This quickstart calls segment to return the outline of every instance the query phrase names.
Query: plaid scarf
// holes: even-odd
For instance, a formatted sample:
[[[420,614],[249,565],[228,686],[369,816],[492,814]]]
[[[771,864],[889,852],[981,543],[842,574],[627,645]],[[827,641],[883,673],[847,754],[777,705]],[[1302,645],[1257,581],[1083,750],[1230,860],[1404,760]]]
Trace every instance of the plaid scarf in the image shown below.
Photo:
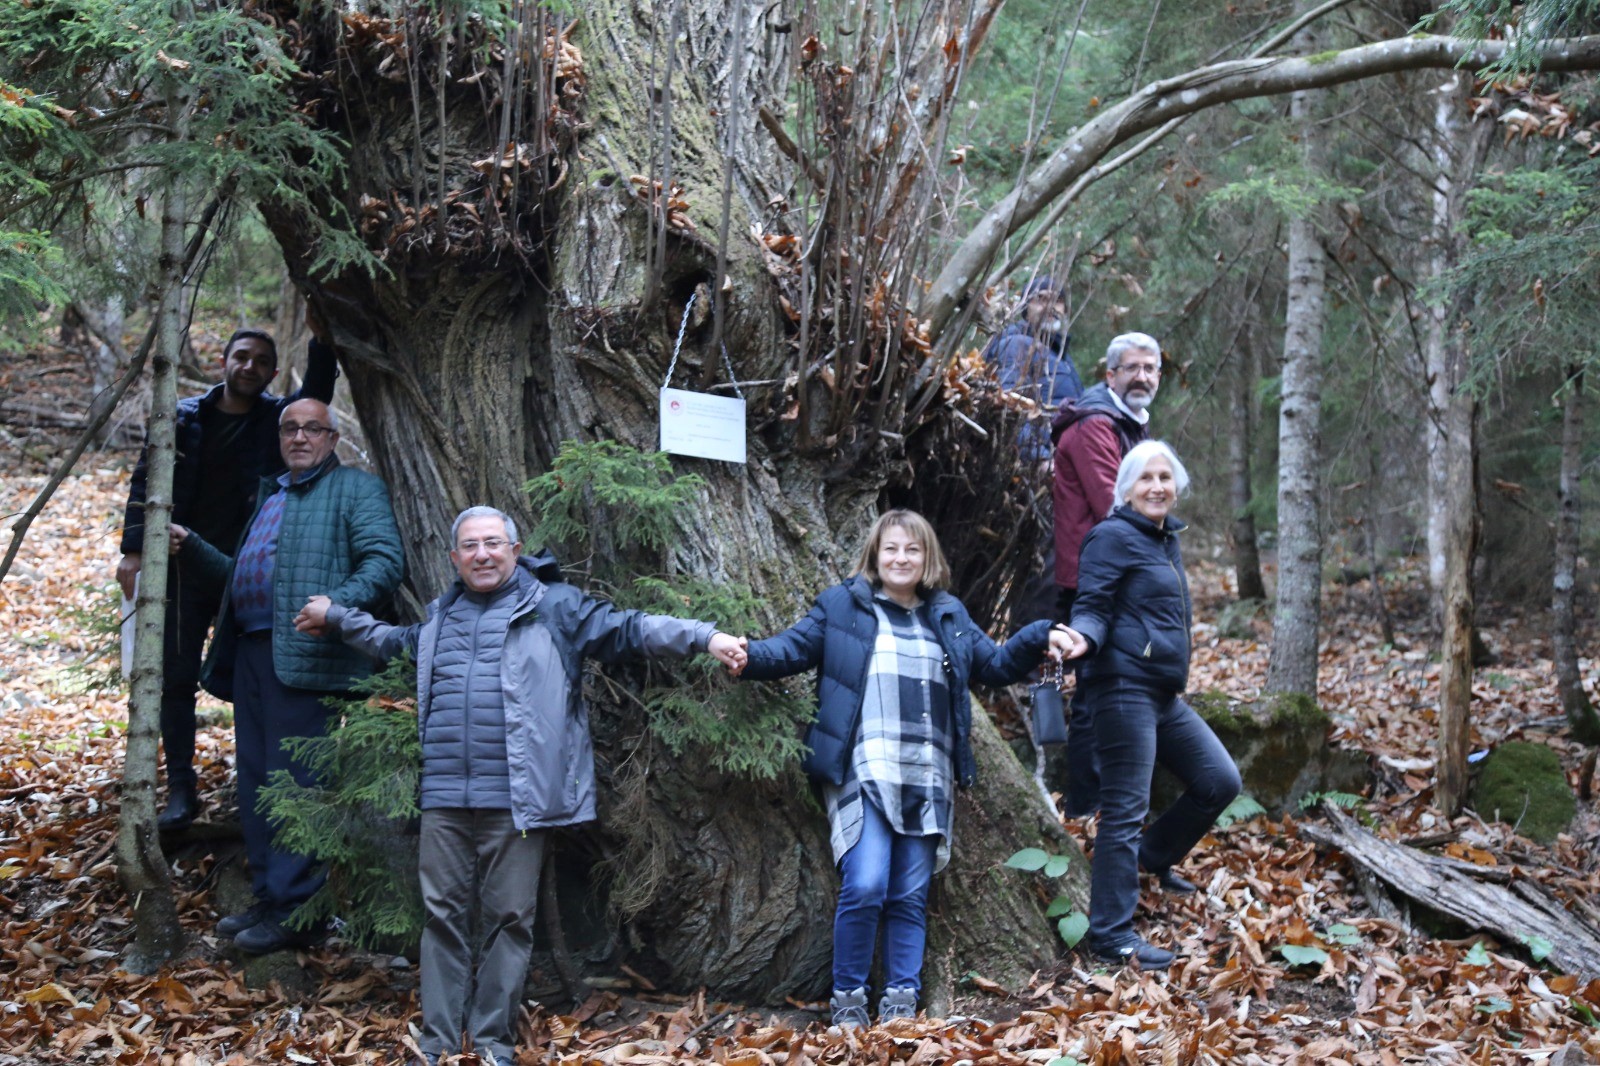
[[[880,594],[873,599],[878,625],[851,762],[841,786],[823,790],[830,820],[832,849],[836,865],[860,839],[864,802],[870,801],[881,810],[894,831],[906,836],[940,836],[936,870],[942,869],[949,859],[954,800],[953,725],[944,651],[923,607],[910,611]]]

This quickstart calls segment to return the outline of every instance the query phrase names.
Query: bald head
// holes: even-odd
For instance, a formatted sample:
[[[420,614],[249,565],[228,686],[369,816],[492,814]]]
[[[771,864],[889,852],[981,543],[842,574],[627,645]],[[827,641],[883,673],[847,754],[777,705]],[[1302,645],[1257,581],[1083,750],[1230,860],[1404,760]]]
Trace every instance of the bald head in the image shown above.
[[[280,449],[284,461],[294,480],[323,462],[335,449],[338,439],[336,419],[326,404],[315,399],[302,399],[285,407],[280,417],[279,428]]]

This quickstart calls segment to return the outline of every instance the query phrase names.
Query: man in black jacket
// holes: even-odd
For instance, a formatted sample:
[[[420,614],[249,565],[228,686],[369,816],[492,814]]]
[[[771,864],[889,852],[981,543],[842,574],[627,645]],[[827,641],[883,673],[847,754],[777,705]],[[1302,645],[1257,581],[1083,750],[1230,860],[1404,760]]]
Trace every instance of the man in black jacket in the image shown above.
[[[284,470],[278,442],[278,420],[283,407],[304,397],[330,402],[338,372],[334,353],[319,320],[308,310],[307,321],[313,332],[303,388],[280,398],[265,390],[278,373],[276,344],[268,333],[254,329],[238,329],[228,341],[222,357],[223,381],[203,394],[178,401],[172,521],[200,535],[207,542],[231,552],[253,510],[256,488],[261,478]],[[194,766],[196,692],[205,637],[219,606],[221,588],[184,573],[176,557],[168,569],[161,725],[169,801],[157,823],[163,831],[181,831],[191,823],[198,809]],[[145,548],[144,509],[148,455],[143,452],[132,476],[116,575],[125,597],[132,599]],[[152,543],[156,551],[168,546],[168,536],[158,536]]]

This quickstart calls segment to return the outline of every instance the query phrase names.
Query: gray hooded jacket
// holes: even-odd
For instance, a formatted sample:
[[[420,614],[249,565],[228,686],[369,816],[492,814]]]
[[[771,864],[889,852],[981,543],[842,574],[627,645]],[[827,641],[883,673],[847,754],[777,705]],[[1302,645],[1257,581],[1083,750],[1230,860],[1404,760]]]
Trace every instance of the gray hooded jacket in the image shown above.
[[[706,649],[716,628],[709,623],[620,609],[560,581],[559,566],[547,551],[517,560],[530,579],[510,617],[498,658],[506,737],[505,748],[513,823],[521,831],[587,822],[596,818],[593,750],[582,692],[582,660],[589,655],[610,663],[648,657],[684,657]],[[418,665],[418,719],[424,751],[429,749],[435,663],[443,617],[465,588],[458,582],[429,606],[425,621],[406,627],[388,625],[359,610],[335,605],[328,613],[329,626],[348,645],[381,662],[411,650]],[[430,789],[425,769],[424,794]]]

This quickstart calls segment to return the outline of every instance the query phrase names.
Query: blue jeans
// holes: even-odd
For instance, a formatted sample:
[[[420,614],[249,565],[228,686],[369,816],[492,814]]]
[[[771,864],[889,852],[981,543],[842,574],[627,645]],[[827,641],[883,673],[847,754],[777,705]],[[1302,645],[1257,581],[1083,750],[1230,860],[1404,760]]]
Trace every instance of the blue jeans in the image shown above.
[[[1089,942],[1097,949],[1112,950],[1134,940],[1133,916],[1139,895],[1138,870],[1163,871],[1180,861],[1203,836],[1242,788],[1237,766],[1213,732],[1179,694],[1116,679],[1091,686],[1084,694],[1093,722],[1100,773],[1101,814],[1093,851]],[[1158,761],[1183,782],[1187,790],[1172,806],[1140,834],[1149,809],[1152,773]]]
[[[838,863],[842,880],[834,925],[833,987],[847,992],[867,985],[881,920],[886,942],[886,987],[920,991],[920,977],[926,941],[926,905],[940,837],[914,837],[896,833],[873,802],[864,799],[861,838]]]

